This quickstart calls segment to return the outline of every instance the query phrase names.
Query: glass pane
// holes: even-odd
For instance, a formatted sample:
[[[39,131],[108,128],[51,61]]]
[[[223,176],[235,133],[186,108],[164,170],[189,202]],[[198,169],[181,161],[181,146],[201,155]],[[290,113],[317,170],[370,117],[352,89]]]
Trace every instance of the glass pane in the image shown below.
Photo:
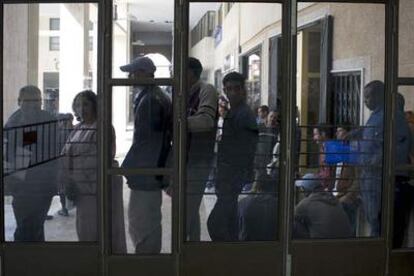
[[[126,169],[143,168],[163,168],[171,165],[172,160],[172,113],[171,86],[160,87],[151,85],[137,86],[130,87],[114,87],[112,91],[112,122],[115,131],[116,151],[114,151],[114,167],[119,166]],[[122,236],[112,234],[113,244],[113,253],[155,254],[171,252],[171,197],[167,195],[169,183],[169,177],[149,175],[128,175],[123,178],[119,176],[112,176],[112,204],[113,225],[115,226],[123,223],[125,217],[125,223],[127,247],[125,252],[125,245],[117,243]]]
[[[190,57],[187,72],[188,79],[187,88],[188,98],[187,107],[188,143],[186,195],[186,221],[185,232],[187,241],[252,241],[277,239],[277,229],[280,135],[280,108],[278,104],[282,96],[280,89],[280,45],[281,4],[253,3],[191,3],[189,25],[191,46],[189,50]],[[262,15],[258,17],[253,16],[253,12]],[[270,32],[267,26],[274,26]]]
[[[363,4],[315,3],[302,3],[298,7],[297,68],[296,99],[297,108],[296,147],[298,154],[295,187],[295,209],[293,237],[298,239],[309,238],[332,238],[375,237],[380,236],[384,108],[383,98],[384,90],[384,50],[385,36],[384,5]]]
[[[90,91],[78,96],[80,91],[88,89],[96,92],[96,82],[97,70],[96,65],[97,49],[88,49],[88,35],[97,41],[97,4],[27,4],[9,5],[5,4],[4,9],[4,26],[3,115],[5,122],[3,129],[3,159],[4,179],[5,241],[97,241],[96,169],[97,165],[96,130],[96,94]],[[93,22],[93,29],[88,28],[89,22]]]
[[[395,115],[395,130],[394,134],[395,144],[395,174],[394,231],[394,239],[393,237],[394,248],[401,248],[414,247],[414,158],[414,87],[399,87],[397,98],[397,112]]]
[[[398,73],[400,77],[414,77],[414,55],[412,50],[412,46],[414,43],[414,32],[412,31],[414,27],[414,18],[411,16],[414,12],[414,2],[410,0],[399,0],[399,64],[399,73]]]
[[[155,0],[151,1],[141,0],[113,0],[113,39],[112,43],[113,47],[112,60],[112,76],[116,78],[126,78],[132,67],[120,67],[130,63],[139,56],[150,55],[154,57],[154,62],[157,67],[155,74],[155,78],[167,78],[171,77],[173,71],[172,67],[173,47],[174,9],[174,0]]]

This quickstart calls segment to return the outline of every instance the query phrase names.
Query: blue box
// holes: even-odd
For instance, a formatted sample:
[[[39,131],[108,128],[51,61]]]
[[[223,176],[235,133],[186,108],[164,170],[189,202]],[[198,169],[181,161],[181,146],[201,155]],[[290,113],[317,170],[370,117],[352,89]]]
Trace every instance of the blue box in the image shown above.
[[[358,150],[353,147],[348,143],[341,140],[330,140],[325,142],[324,141],[325,157],[325,162],[328,164],[346,163],[353,164],[357,164],[359,157]]]

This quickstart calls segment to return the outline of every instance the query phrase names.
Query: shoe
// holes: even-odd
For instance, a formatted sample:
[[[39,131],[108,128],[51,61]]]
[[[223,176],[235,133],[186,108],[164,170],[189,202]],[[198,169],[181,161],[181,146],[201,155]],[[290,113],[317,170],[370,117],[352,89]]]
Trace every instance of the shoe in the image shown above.
[[[69,216],[68,211],[67,209],[62,209],[58,211],[58,214],[61,216],[65,216],[65,217]]]
[[[47,215],[46,218],[46,220],[52,220],[54,217],[51,215]]]

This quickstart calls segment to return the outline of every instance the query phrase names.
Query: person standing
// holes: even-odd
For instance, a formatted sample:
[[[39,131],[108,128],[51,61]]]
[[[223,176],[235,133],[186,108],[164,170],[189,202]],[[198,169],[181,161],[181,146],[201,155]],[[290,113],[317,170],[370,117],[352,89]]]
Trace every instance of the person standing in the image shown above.
[[[230,110],[224,119],[222,138],[218,145],[217,176],[216,189],[217,201],[212,211],[209,216],[207,224],[210,236],[213,241],[237,241],[239,229],[238,222],[238,196],[241,192],[243,183],[252,182],[254,158],[258,136],[258,132],[256,120],[254,113],[246,103],[245,77],[239,73],[235,72],[231,72],[223,78],[223,83],[224,91],[230,103]]]
[[[60,165],[60,181],[68,198],[73,201],[76,207],[76,230],[79,241],[98,241],[97,220],[97,154],[97,101],[96,94],[89,90],[85,90],[77,94],[73,100],[72,107],[80,123],[75,126],[69,135],[62,150],[62,157]]]
[[[11,186],[11,193],[13,197],[12,206],[16,221],[16,228],[14,234],[14,241],[45,241],[44,228],[44,223],[53,197],[57,191],[56,178],[57,164],[55,158],[58,152],[54,152],[56,139],[52,137],[55,134],[50,130],[56,122],[56,118],[48,112],[41,109],[41,92],[37,86],[29,85],[21,88],[19,92],[18,101],[19,109],[12,114],[4,126],[5,129],[10,128],[11,134],[6,146],[6,161],[15,165],[12,169],[19,172],[20,177],[9,176],[4,179],[6,185]],[[22,150],[25,154],[19,156],[18,149]],[[23,158],[23,162],[19,162],[16,158]]]
[[[186,202],[186,230],[187,240],[192,241],[200,241],[200,220],[199,209],[205,187],[213,164],[215,139],[217,126],[217,116],[218,94],[217,90],[211,85],[199,80],[203,69],[202,65],[198,59],[190,57],[188,63],[187,76],[189,92],[187,104],[188,149],[187,158],[187,184],[186,189],[187,193]]]
[[[261,105],[257,110],[257,114],[256,121],[259,127],[265,127],[267,119],[269,112],[269,107],[266,105]]]
[[[383,82],[376,80],[367,84],[364,88],[364,102],[366,107],[372,112],[368,119],[362,132],[362,139],[360,147],[362,152],[360,159],[360,164],[364,166],[361,170],[361,179],[360,186],[362,203],[367,220],[370,226],[371,236],[379,236],[380,232],[381,191],[382,187],[382,172],[383,150],[384,120],[384,95],[385,91]],[[396,166],[410,163],[409,162],[410,144],[411,140],[408,125],[405,119],[402,111],[403,107],[397,107],[397,111],[395,115],[396,125],[395,164]],[[401,176],[397,170],[395,178],[396,190],[395,208],[398,209],[398,205],[399,201],[398,194],[400,183],[405,183],[408,178],[403,173]]]
[[[149,84],[150,85],[137,85],[133,87],[135,94],[133,105],[134,113],[134,125],[133,142],[121,166],[123,168],[150,168],[165,167],[168,152],[171,146],[172,108],[170,99],[158,86]],[[128,185],[131,190],[128,209],[129,227],[129,232],[137,254],[158,254],[161,250],[161,237],[162,233],[161,224],[161,211],[163,182],[161,176],[137,175],[126,175]],[[138,57],[129,64],[120,67],[121,71],[129,73],[129,78],[136,79],[154,79],[155,66],[151,59],[147,57]]]

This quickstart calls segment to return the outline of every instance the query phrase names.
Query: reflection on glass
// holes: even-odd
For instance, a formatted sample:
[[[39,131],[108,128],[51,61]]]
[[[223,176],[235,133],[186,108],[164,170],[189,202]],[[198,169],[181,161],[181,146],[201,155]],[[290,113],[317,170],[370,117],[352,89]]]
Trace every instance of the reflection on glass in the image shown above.
[[[260,52],[256,52],[247,56],[248,71],[247,74],[247,83],[246,81],[247,88],[248,102],[251,107],[255,109],[259,107],[261,100],[261,90],[260,86],[261,72],[261,61]]]
[[[117,147],[116,164],[125,169],[144,168],[160,168],[171,166],[172,124],[172,105],[170,95],[172,87],[160,87],[152,85],[137,85],[133,87],[114,87],[112,93],[113,112],[112,121],[117,134],[116,140]],[[139,254],[155,254],[171,252],[171,198],[162,190],[165,189],[169,193],[167,177],[156,175],[125,175],[124,180],[127,185],[122,185],[123,181],[117,177],[113,177],[113,193],[124,195],[124,210],[128,210],[125,215],[119,212],[119,203],[113,202],[112,209],[113,226],[123,215],[127,226],[127,252]],[[157,69],[149,57],[141,57],[121,68],[129,73],[131,78],[138,77],[142,73],[151,78]],[[113,243],[113,253],[124,253],[116,248]]]
[[[172,71],[172,50],[174,19],[174,0],[157,0],[148,2],[141,0],[124,1],[122,0],[114,0],[113,5],[114,16],[113,19],[113,34],[112,73],[113,77],[128,77],[118,68],[139,56],[150,55],[157,67],[155,74],[155,78],[166,78],[171,77]]]
[[[414,34],[412,31],[414,27],[414,19],[411,15],[413,14],[414,10],[414,2],[410,0],[400,0],[399,3],[399,60],[399,67],[398,73],[400,77],[414,77],[414,68],[413,64],[414,62],[414,58],[412,50],[412,45],[414,41]]]
[[[279,177],[280,127],[280,105],[278,59],[281,49],[277,47],[278,43],[272,44],[271,55],[263,54],[262,44],[271,40],[266,30],[267,26],[273,25],[272,35],[280,34],[281,4],[247,3],[191,3],[189,25],[191,46],[189,50],[190,57],[187,72],[188,81],[187,86],[188,101],[187,105],[188,143],[186,195],[186,223],[185,232],[187,241],[236,241],[275,240],[277,236],[277,194]],[[268,87],[268,83],[272,83],[272,89],[262,90],[263,86]],[[260,18],[253,16],[253,12],[263,14]],[[272,74],[262,72],[270,67]]]
[[[75,96],[81,91],[87,89],[96,90],[96,46],[89,48],[89,41],[84,39],[86,32],[92,41],[97,40],[97,4],[12,4],[4,6],[5,11],[3,21],[4,27],[3,114],[6,123],[3,128],[3,160],[5,196],[4,200],[5,220],[5,241],[97,241],[96,186],[96,128],[93,122],[96,118],[96,102],[84,104],[76,103],[76,111],[72,109]],[[73,131],[74,117],[80,121]],[[72,194],[80,200],[67,200]]]
[[[298,151],[295,187],[296,200],[294,238],[342,238],[368,236],[375,237],[380,235],[384,116],[384,85],[382,81],[384,74],[384,6],[379,5],[342,4],[324,3],[302,3],[298,8],[297,75],[297,106],[296,147]],[[323,9],[327,4],[330,8],[332,13],[310,23],[307,12],[311,7],[314,11]],[[376,37],[375,43],[367,36],[355,31],[355,26]],[[375,60],[375,65],[367,60]],[[370,21],[365,20],[369,14]]]
[[[393,248],[399,248],[414,247],[414,238],[413,234],[414,220],[414,185],[413,181],[414,147],[414,116],[413,87],[399,87],[397,97],[398,106],[395,123],[395,151],[395,183],[394,206],[394,227]],[[408,136],[412,139],[410,141],[405,138]]]

